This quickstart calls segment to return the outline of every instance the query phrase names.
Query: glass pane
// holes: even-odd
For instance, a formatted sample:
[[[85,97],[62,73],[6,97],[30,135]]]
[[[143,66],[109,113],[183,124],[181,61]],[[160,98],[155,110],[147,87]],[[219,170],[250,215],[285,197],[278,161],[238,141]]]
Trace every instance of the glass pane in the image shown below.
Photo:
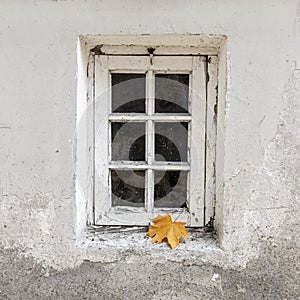
[[[141,161],[145,161],[145,122],[114,122],[111,123],[112,147],[112,160],[120,160]]]
[[[123,206],[140,207],[144,207],[145,197],[145,170],[111,170],[111,179],[112,201],[112,206]]]
[[[116,112],[121,113],[125,112],[140,113],[145,113],[145,74],[112,74],[112,112]]]
[[[187,195],[187,171],[155,171],[154,173],[155,179],[154,177],[155,182],[154,193],[154,207],[177,208],[181,208],[186,207]]]
[[[155,112],[160,113],[188,113],[189,84],[189,74],[156,74],[155,77]]]
[[[188,122],[155,122],[155,161],[187,161],[187,154],[188,132]]]

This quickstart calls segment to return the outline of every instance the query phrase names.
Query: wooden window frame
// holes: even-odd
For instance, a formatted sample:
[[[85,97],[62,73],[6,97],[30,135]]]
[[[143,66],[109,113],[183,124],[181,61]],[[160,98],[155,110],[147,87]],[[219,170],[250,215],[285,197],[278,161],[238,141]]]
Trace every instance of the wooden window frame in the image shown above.
[[[90,157],[93,163],[90,173],[93,179],[88,207],[93,216],[91,223],[95,225],[143,225],[159,213],[171,213],[176,218],[182,209],[153,209],[148,195],[146,199],[146,212],[136,208],[121,207],[113,210],[110,205],[109,167],[124,168],[124,165],[109,164],[109,157],[110,139],[109,126],[102,126],[99,133],[99,123],[105,123],[117,121],[146,121],[148,132],[153,132],[153,121],[189,121],[191,125],[189,143],[192,139],[194,145],[201,145],[195,150],[195,146],[189,145],[190,165],[186,163],[176,164],[177,170],[190,170],[190,187],[188,192],[190,196],[189,211],[181,213],[178,220],[187,222],[189,227],[202,227],[206,225],[212,220],[214,215],[215,197],[216,121],[215,123],[216,113],[213,109],[216,105],[217,95],[217,65],[218,59],[216,55],[189,55],[185,53],[179,55],[173,48],[166,50],[166,54],[151,55],[143,53],[139,54],[137,49],[131,53],[122,52],[120,46],[117,53],[101,54],[91,51],[88,67],[89,73],[89,98],[93,99],[93,111],[89,120],[92,124],[93,132],[89,141]],[[146,73],[146,104],[148,116],[144,114],[129,114],[125,117],[115,114],[110,114],[110,72],[137,72]],[[153,115],[154,111],[154,85],[153,76],[155,72],[186,73],[191,74],[190,87],[192,91],[190,98],[190,114],[171,115],[157,114]],[[152,165],[148,172],[146,180],[151,180],[151,172],[157,168],[161,170],[174,169],[175,165],[169,164]],[[140,163],[127,163],[126,168],[147,168]],[[147,150],[147,158],[151,164],[153,160],[153,151]],[[147,143],[154,145],[151,141],[153,134],[147,134]],[[150,186],[147,195],[152,191]]]

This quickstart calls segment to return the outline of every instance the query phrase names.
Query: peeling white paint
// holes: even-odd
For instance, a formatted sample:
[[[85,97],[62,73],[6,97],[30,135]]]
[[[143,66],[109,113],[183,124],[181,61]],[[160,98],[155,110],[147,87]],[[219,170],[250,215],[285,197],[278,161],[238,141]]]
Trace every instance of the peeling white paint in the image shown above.
[[[217,281],[219,279],[220,275],[218,273],[214,273],[211,279],[213,281]]]

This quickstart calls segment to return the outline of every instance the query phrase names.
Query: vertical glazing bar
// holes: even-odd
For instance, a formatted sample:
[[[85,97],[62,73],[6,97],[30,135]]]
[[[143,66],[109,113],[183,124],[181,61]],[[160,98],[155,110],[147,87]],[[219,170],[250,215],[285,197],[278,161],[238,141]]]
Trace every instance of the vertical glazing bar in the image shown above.
[[[146,77],[146,112],[148,116],[153,115],[154,111],[154,75],[152,70],[148,70]],[[150,166],[154,160],[154,122],[148,119],[146,129],[146,156],[147,162]],[[147,170],[146,189],[146,200],[145,207],[147,212],[152,212],[154,204],[154,175],[153,170],[149,169]]]

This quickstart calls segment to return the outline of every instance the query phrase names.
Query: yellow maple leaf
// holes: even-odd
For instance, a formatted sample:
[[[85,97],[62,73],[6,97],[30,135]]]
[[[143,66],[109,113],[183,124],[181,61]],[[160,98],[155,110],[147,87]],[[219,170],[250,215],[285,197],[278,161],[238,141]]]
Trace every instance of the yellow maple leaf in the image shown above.
[[[151,237],[153,243],[160,243],[164,241],[166,239],[170,246],[173,248],[179,245],[180,239],[181,238],[188,238],[188,232],[186,228],[185,227],[186,223],[184,222],[174,222],[173,223],[172,218],[168,213],[164,216],[159,215],[151,221],[155,224],[153,226],[149,226],[149,231],[148,229],[147,235]]]

